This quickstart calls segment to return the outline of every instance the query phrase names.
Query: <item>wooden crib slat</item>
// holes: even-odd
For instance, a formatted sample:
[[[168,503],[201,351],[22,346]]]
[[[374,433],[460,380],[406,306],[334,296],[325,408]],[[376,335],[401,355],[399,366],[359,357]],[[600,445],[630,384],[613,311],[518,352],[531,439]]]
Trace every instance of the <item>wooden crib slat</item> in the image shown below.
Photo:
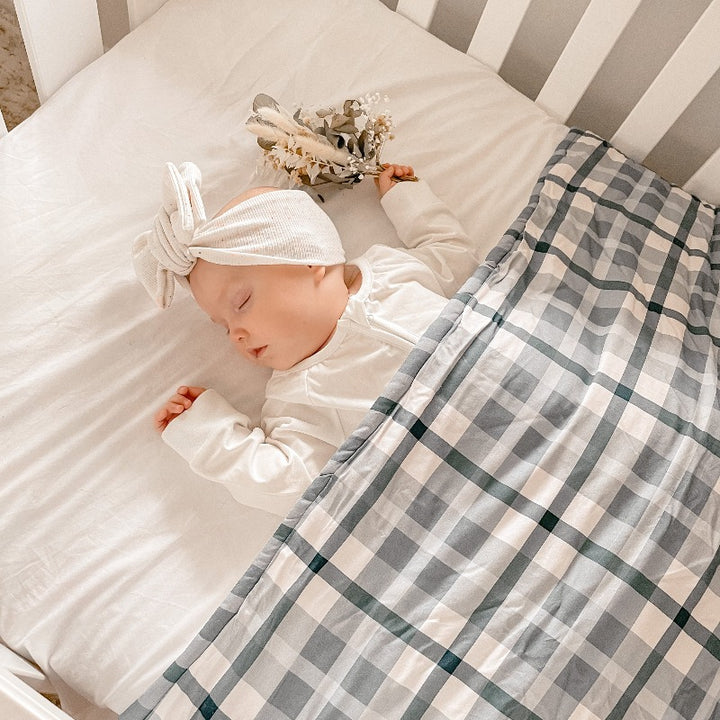
[[[396,8],[397,12],[411,20],[425,29],[429,28],[434,13],[439,0],[399,0]]]
[[[536,103],[552,115],[562,121],[566,121],[582,97],[633,15],[642,0],[592,0],[536,99]]]
[[[467,54],[483,62],[496,72],[498,72],[510,48],[530,4],[532,0],[488,0],[467,51]]]
[[[39,99],[42,103],[72,76],[103,53],[103,46],[96,0],[14,0],[19,23],[26,48]]]
[[[713,0],[706,10],[612,138],[612,142],[626,153],[642,161],[662,138],[705,85],[720,67],[720,0]]]

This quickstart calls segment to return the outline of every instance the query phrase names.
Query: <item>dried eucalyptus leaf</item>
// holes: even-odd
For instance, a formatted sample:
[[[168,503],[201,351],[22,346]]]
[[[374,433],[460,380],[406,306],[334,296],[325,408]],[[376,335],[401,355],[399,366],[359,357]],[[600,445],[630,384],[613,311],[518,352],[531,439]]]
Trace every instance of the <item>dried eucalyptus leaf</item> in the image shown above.
[[[258,145],[265,151],[270,151],[275,145],[274,141],[269,140],[264,138],[258,138],[257,141]]]
[[[349,99],[344,102],[343,109],[343,113],[347,116],[353,118],[360,116],[362,112],[359,101],[356,99]]]
[[[314,129],[301,117],[302,113],[302,108],[298,108],[296,112],[293,114],[293,118],[298,124],[311,130]]]
[[[325,136],[329,143],[335,147],[343,148],[345,144],[345,140],[342,136],[335,132],[331,128],[327,128],[326,131]]]
[[[334,114],[331,121],[331,125],[333,129],[337,129],[344,126],[350,125],[354,129],[355,126],[353,120],[344,115],[340,114]]]
[[[279,110],[279,106],[277,102],[270,96],[264,93],[260,93],[254,98],[253,105],[253,111],[256,112],[263,107],[270,107],[275,110]]]

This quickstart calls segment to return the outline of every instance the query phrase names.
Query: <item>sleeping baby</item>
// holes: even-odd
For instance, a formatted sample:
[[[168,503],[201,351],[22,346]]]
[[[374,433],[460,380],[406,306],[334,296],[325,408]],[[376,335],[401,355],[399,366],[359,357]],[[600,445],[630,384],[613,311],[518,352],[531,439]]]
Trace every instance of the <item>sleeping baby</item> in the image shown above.
[[[207,221],[200,191],[201,177],[197,166],[187,162],[178,168],[168,163],[165,170],[162,207],[152,228],[134,240],[133,259],[137,276],[162,309],[170,306],[177,283],[189,289],[200,308],[226,331],[230,341],[247,361],[272,369],[258,427],[211,388],[182,385],[154,416],[155,425],[165,442],[187,460],[197,474],[225,485],[239,502],[284,516],[352,430],[357,426],[419,338],[477,264],[467,236],[455,218],[424,182],[397,182],[412,175],[412,167],[389,164],[376,181],[381,204],[406,248],[399,249],[379,244],[347,263],[337,230],[326,213],[301,189],[255,188],[230,201],[215,217]]]

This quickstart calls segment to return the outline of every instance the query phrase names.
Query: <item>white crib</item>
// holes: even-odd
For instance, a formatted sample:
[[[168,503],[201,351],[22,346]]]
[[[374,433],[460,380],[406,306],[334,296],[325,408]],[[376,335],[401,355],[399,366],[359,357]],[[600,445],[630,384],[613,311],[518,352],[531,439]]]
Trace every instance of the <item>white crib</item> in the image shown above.
[[[601,134],[623,151],[710,202],[720,202],[720,0],[554,0],[382,0],[390,7],[446,42],[489,66],[508,82],[527,94],[538,106],[563,123],[576,124]],[[96,0],[14,0],[40,101],[47,102],[67,81],[105,52]],[[53,689],[38,670],[0,644],[0,716],[9,720],[57,720],[70,717],[40,695]],[[115,14],[130,32],[165,4],[163,0],[116,0]],[[0,135],[7,132],[0,114]]]
[[[457,2],[434,0],[383,0],[386,4],[450,44],[485,63],[559,121],[596,131],[623,151],[687,189],[715,202],[720,178],[720,135],[717,111],[720,94],[720,52],[717,41],[720,30],[720,2],[701,0],[679,4],[666,0],[650,3],[639,0],[511,0],[464,0]],[[96,0],[14,0],[40,102],[44,102],[74,74],[105,52]],[[117,37],[139,25],[162,5],[165,0],[112,0],[114,11],[112,34]],[[559,28],[548,34],[549,21],[565,17]],[[626,87],[620,98],[614,98],[617,87]],[[0,114],[0,134],[6,130]]]

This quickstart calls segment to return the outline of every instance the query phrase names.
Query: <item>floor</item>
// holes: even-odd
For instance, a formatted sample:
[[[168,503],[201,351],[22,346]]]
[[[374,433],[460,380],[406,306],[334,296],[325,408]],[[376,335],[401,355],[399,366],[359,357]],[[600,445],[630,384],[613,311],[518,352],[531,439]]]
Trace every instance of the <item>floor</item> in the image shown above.
[[[8,130],[12,129],[25,119],[39,106],[39,102],[19,28],[12,0],[0,0],[0,107]]]

